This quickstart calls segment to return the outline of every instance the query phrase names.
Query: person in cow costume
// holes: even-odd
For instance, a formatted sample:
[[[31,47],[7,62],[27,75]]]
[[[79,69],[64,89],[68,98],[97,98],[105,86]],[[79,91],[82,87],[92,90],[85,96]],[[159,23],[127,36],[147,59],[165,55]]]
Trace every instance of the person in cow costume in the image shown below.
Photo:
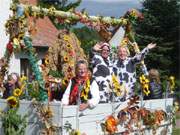
[[[110,53],[110,45],[108,43],[104,42],[100,42],[100,43],[95,44],[91,51],[90,55],[92,72],[93,76],[97,82],[99,87],[100,95],[100,103],[107,103],[111,101],[111,91],[110,84],[112,77],[112,69],[113,67],[109,57]]]
[[[154,48],[157,45],[152,43],[151,43],[149,44],[148,44],[146,48],[145,48],[139,53],[138,53],[133,57],[129,57],[129,53],[127,46],[121,46],[123,45],[118,46],[118,59],[116,59],[114,63],[113,70],[114,73],[118,78],[120,85],[124,85],[125,86],[126,94],[126,99],[127,99],[133,96],[134,94],[136,78],[136,64],[140,63],[145,57],[147,53],[148,53],[150,49]]]

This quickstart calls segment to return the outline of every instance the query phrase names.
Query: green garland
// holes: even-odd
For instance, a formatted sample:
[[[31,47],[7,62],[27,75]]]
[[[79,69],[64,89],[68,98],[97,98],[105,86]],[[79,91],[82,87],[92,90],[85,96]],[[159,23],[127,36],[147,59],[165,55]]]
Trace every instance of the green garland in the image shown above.
[[[48,98],[46,91],[45,93],[44,83],[41,72],[40,73],[39,68],[37,64],[37,60],[34,48],[32,46],[32,42],[30,38],[26,36],[24,36],[24,42],[28,52],[28,58],[30,63],[32,67],[32,69],[35,75],[35,80],[37,80],[39,82],[40,92],[38,100],[42,101],[46,101]]]

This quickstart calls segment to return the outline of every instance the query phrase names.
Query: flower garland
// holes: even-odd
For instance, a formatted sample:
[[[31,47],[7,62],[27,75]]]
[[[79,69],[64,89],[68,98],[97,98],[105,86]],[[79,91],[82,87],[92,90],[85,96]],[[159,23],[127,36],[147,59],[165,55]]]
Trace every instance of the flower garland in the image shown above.
[[[39,68],[37,64],[37,60],[36,56],[37,56],[34,51],[34,48],[32,47],[32,43],[30,38],[26,36],[24,38],[24,42],[28,52],[29,57],[28,55],[28,57],[29,61],[32,66],[32,69],[35,75],[35,79],[39,82],[40,90],[39,99],[37,100],[44,101],[48,99],[47,93],[45,91],[44,83],[41,72],[40,73]]]
[[[128,103],[127,107],[126,107],[122,110],[120,110],[117,116],[117,117],[111,115],[106,118],[104,123],[101,123],[101,124],[103,131],[107,132],[110,134],[114,134],[118,133],[123,134],[130,134],[139,130],[142,134],[145,129],[146,131],[146,127],[149,128],[150,128],[154,131],[152,132],[156,132],[157,127],[162,124],[163,121],[166,120],[167,116],[167,114],[165,111],[161,110],[153,110],[153,111],[143,107],[141,109],[138,104],[139,97],[132,97]],[[119,132],[117,127],[118,125],[122,125],[120,126],[126,130]],[[145,127],[141,126],[143,125],[147,126]]]

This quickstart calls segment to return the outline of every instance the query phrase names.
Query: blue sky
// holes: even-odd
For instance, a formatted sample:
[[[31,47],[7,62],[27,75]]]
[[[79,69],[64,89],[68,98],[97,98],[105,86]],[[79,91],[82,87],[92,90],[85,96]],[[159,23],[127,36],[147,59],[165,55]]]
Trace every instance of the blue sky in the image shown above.
[[[86,10],[89,14],[90,15],[94,15],[109,16],[118,17],[123,16],[126,12],[127,11],[133,8],[141,8],[141,3],[139,2],[143,0],[82,0],[81,5],[80,3],[80,7],[76,8],[79,10],[85,8]]]

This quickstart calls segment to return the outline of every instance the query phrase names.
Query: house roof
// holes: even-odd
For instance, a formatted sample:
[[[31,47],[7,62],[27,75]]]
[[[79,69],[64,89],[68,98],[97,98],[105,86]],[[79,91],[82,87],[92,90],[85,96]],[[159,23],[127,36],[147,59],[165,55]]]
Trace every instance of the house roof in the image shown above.
[[[32,40],[33,46],[40,47],[45,47],[53,45],[57,39],[57,36],[59,32],[58,31],[54,25],[53,25],[51,21],[48,17],[44,17],[43,19],[40,18],[36,20],[36,21],[35,25],[37,29],[36,35],[35,33],[32,37]],[[37,4],[37,0],[20,0],[20,2],[24,4],[35,5]],[[31,18],[33,17],[29,18],[29,23],[33,22],[33,18]]]

